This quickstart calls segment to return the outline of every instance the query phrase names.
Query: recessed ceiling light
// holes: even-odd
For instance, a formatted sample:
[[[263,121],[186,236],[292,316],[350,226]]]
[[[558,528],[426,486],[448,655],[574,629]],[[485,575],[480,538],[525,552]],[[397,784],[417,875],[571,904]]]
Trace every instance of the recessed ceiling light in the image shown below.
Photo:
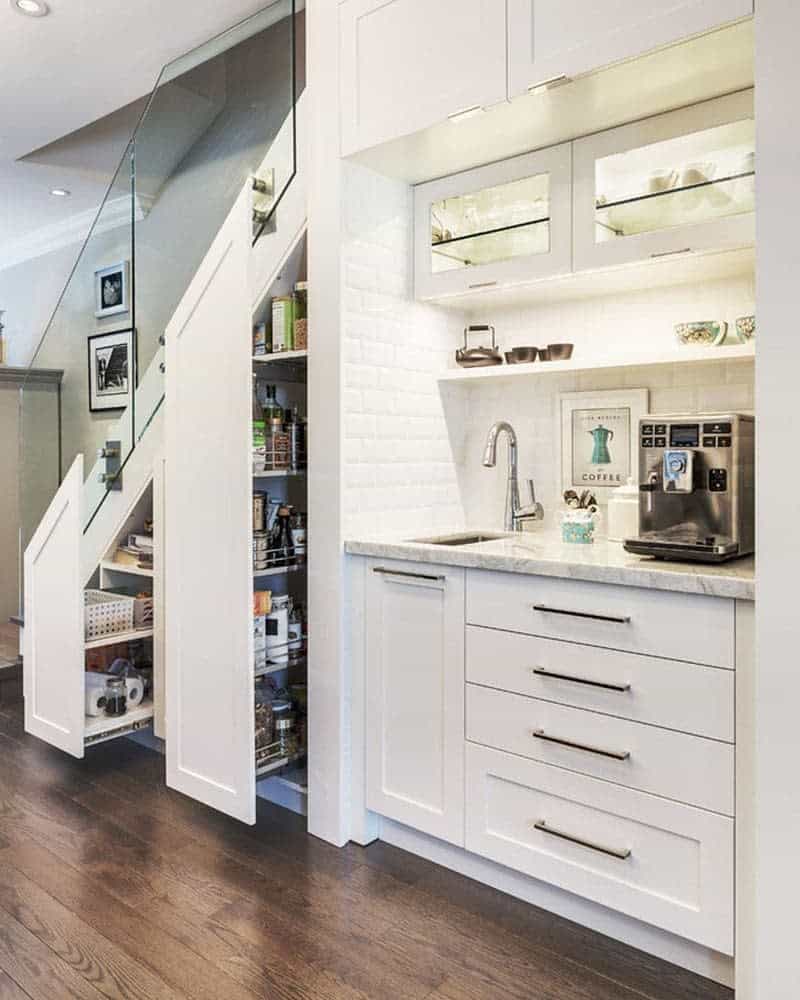
[[[49,12],[49,5],[43,0],[10,0],[12,8],[18,12],[33,17],[41,17],[46,16]]]
[[[70,196],[71,192],[64,188],[53,188],[49,193],[53,196],[62,198]]]

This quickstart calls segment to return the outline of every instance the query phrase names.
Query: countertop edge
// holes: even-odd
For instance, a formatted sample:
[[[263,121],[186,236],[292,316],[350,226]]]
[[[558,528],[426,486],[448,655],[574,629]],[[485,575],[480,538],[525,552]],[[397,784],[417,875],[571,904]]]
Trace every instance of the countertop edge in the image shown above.
[[[716,574],[703,573],[701,569],[687,569],[681,564],[672,564],[643,562],[642,566],[595,565],[530,557],[518,557],[458,549],[441,549],[421,544],[393,541],[348,539],[344,543],[344,553],[351,555],[398,559],[426,564],[442,565],[603,583],[748,601],[755,601],[755,579],[725,574],[718,569]]]

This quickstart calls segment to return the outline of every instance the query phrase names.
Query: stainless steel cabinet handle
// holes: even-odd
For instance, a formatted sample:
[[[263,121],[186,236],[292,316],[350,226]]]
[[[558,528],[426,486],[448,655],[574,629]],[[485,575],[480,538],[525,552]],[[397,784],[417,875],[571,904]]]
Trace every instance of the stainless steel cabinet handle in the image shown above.
[[[542,613],[561,615],[608,622],[619,624],[630,624],[631,620],[631,616],[617,616],[563,609],[556,608],[540,604],[536,604],[532,606],[533,610]]]
[[[436,575],[396,570],[383,567],[374,567],[373,572],[382,575],[433,582],[445,582],[446,578],[444,575]]]
[[[560,738],[548,734],[543,730],[540,729],[532,731],[532,736],[537,739],[574,749],[580,750],[615,760],[622,761],[628,760],[631,756],[629,751],[614,751]]]
[[[623,684],[619,684],[611,682],[604,682],[595,680],[547,670],[541,667],[532,668],[532,673],[545,678],[557,679],[584,685],[622,693],[628,692],[632,689],[629,683]]]
[[[538,820],[533,825],[534,829],[547,834],[570,842],[621,860],[626,860],[630,858],[632,853],[630,849],[618,849],[602,845],[573,835],[550,826],[543,820]]]

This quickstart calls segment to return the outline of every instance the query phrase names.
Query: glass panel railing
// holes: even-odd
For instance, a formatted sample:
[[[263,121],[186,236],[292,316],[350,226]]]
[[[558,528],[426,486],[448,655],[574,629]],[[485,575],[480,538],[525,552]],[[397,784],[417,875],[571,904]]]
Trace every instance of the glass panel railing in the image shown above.
[[[294,0],[276,0],[260,12],[165,67],[143,110],[122,161],[79,253],[64,290],[32,358],[31,369],[63,369],[60,436],[61,474],[65,474],[78,452],[85,456],[84,519],[88,527],[109,492],[106,461],[96,460],[97,452],[111,442],[122,470],[163,401],[163,343],[166,327],[243,186],[256,177],[254,239],[273,222],[274,211],[296,170],[295,100],[303,85],[303,12],[296,13]],[[32,418],[27,439],[23,422],[21,450],[24,463],[37,463]]]
[[[60,472],[63,477],[78,454],[83,454],[86,474],[94,468],[96,451],[110,439],[118,442],[121,455],[127,454],[132,446],[136,365],[135,305],[132,290],[133,223],[132,148],[129,144],[79,252],[69,278],[31,360],[28,378],[23,386],[22,394],[32,396],[23,408],[21,453],[23,464],[35,466],[41,459],[41,443],[36,429],[34,388],[40,369],[62,369],[60,427]],[[101,501],[107,487],[94,480],[87,488],[90,505]],[[22,482],[36,481],[33,469],[25,471]]]

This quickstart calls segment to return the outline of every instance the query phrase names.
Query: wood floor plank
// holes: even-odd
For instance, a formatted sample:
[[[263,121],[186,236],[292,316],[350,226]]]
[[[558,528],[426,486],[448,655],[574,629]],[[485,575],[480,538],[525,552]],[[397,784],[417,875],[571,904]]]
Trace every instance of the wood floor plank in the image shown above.
[[[185,1000],[185,995],[171,989],[145,966],[132,960],[122,948],[117,947],[73,912],[61,904],[11,865],[0,865],[0,907],[52,951],[108,1000]]]
[[[11,977],[0,969],[0,1000],[30,1000],[30,994],[26,993]]]
[[[155,926],[135,908],[123,904],[94,881],[66,864],[49,851],[33,843],[8,849],[3,858],[66,907],[79,913],[84,921],[130,955],[135,960],[147,966],[178,993],[200,1000],[253,1000],[257,995],[243,989],[234,981],[219,971],[213,964]]]

